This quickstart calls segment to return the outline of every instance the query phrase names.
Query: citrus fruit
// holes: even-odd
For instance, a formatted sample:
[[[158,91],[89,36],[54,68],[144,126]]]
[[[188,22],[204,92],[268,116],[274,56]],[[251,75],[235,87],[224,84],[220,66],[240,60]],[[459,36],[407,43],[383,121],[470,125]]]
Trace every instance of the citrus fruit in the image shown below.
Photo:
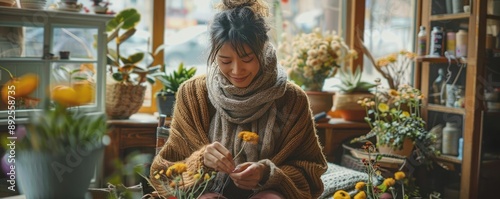
[[[37,88],[39,80],[38,76],[35,74],[29,73],[10,80],[4,84],[1,91],[2,98],[6,103],[8,100],[8,96],[13,96],[11,97],[18,98],[27,96],[30,94]]]
[[[70,106],[75,106],[79,104],[79,100],[77,94],[77,92],[73,88],[66,86],[62,85],[58,85],[53,88],[51,92],[51,99],[67,107]]]

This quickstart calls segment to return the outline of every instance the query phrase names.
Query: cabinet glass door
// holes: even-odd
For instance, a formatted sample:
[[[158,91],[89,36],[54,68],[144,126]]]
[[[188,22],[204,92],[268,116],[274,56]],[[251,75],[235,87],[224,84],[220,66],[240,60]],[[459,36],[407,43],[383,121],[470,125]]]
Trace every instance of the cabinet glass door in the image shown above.
[[[51,51],[55,56],[59,56],[60,60],[66,58],[59,53],[64,52],[69,52],[69,57],[67,58],[71,60],[75,59],[91,59],[95,60],[97,55],[96,44],[96,36],[98,32],[96,28],[76,28],[55,27],[53,30],[53,35],[52,40]]]
[[[0,25],[0,58],[11,58],[28,57],[32,57],[41,58],[43,53],[44,27],[28,26],[4,25]]]

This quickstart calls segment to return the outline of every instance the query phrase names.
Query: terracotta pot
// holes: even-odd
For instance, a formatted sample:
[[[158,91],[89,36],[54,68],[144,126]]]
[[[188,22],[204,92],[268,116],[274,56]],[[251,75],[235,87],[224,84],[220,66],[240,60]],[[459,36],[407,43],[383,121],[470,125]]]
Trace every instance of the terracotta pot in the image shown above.
[[[323,112],[327,112],[332,108],[333,100],[334,93],[330,92],[310,91],[305,91],[308,97],[310,103],[311,109],[314,115]]]
[[[366,111],[364,107],[357,103],[360,99],[368,98],[372,98],[374,94],[368,93],[336,93],[333,102],[332,111],[339,112],[342,118],[347,121],[364,121],[364,117],[366,117]]]
[[[396,150],[391,147],[392,146],[382,145],[378,145],[378,149],[380,153],[385,154],[392,154],[407,157],[411,155],[414,145],[412,140],[408,138],[404,140],[403,144],[403,148],[400,150]],[[378,138],[377,139],[378,141]]]
[[[364,110],[338,110],[338,112],[342,118],[343,119],[346,121],[353,121],[360,122],[365,121],[364,119],[366,116],[366,111]]]

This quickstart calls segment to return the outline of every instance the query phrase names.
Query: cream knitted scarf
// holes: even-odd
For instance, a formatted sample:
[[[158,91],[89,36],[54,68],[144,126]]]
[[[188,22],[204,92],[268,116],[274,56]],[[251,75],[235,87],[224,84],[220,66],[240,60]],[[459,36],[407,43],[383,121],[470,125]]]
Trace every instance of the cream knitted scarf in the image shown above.
[[[246,144],[244,150],[235,161],[237,164],[249,161],[255,162],[261,159],[269,158],[274,152],[272,147],[274,144],[274,139],[279,136],[280,129],[276,124],[277,113],[275,100],[283,96],[285,92],[287,79],[285,71],[277,63],[275,51],[272,45],[267,44],[265,48],[265,57],[259,73],[247,88],[238,88],[231,84],[223,75],[220,71],[217,65],[210,66],[207,72],[207,81],[208,94],[210,101],[216,109],[216,113],[211,120],[209,134],[210,141],[218,141],[235,155],[237,154],[243,145],[242,141],[237,138],[239,131],[252,131],[259,135],[259,145]]]

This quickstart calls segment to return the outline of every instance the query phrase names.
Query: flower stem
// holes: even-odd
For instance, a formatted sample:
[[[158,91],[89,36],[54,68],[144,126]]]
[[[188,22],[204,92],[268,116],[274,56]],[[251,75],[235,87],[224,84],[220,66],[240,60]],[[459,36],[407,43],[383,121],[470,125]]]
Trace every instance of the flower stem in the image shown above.
[[[236,155],[237,156],[233,157],[233,160],[237,158],[242,152],[247,142],[244,142],[243,145],[240,150]]]
[[[9,75],[11,79],[14,79],[14,77],[12,73],[7,69],[1,66],[0,67],[0,68],[6,71]]]

